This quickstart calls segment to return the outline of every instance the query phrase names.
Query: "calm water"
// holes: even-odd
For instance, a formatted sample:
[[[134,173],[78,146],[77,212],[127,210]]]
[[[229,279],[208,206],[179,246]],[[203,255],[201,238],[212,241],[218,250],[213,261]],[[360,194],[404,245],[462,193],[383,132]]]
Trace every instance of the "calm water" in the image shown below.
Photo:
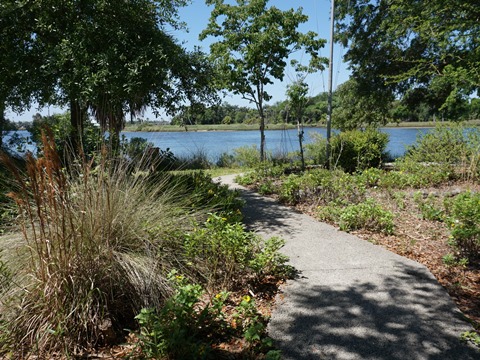
[[[255,145],[259,148],[260,140],[260,135],[259,131],[219,131],[215,132],[126,132],[122,133],[129,139],[133,137],[141,137],[146,139],[162,149],[170,149],[176,156],[187,156],[195,154],[200,151],[206,154],[212,160],[216,160],[222,153],[227,152],[231,153],[233,149],[244,146]],[[396,128],[386,128],[380,130],[389,134],[390,139],[387,149],[392,156],[399,156],[403,155],[407,146],[412,144],[416,141],[418,134],[423,134],[429,129]],[[266,138],[266,149],[275,153],[284,153],[292,151],[299,150],[297,130],[294,129],[290,130],[266,130],[265,134]],[[326,137],[326,129],[320,128],[305,128],[305,139],[304,143],[308,143],[312,141],[312,133],[319,133]]]
[[[231,153],[236,148],[244,146],[255,145],[259,148],[260,140],[260,135],[259,131],[217,131],[215,132],[123,132],[127,139],[138,137],[144,138],[163,150],[169,148],[177,157],[190,156],[202,152],[207,155],[210,160],[216,161],[222,153],[227,152]],[[290,130],[265,130],[267,151],[283,154],[292,151],[299,150],[297,130],[294,129]],[[418,135],[428,131],[428,129],[398,128],[386,128],[380,130],[389,134],[390,139],[387,149],[392,156],[399,156],[403,155],[407,146],[413,144],[416,140]],[[305,128],[305,139],[304,143],[308,143],[312,141],[312,133],[319,133],[326,137],[326,129],[320,128]],[[18,131],[19,136],[28,136],[28,131]],[[29,150],[34,150],[34,146],[29,146]],[[5,139],[8,140],[8,134]]]

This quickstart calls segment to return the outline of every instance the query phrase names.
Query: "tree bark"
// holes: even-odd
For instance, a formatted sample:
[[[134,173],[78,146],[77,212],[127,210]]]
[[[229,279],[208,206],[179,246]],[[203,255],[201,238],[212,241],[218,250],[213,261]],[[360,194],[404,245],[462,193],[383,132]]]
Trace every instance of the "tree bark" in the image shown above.
[[[70,139],[71,149],[73,153],[72,155],[83,155],[83,148],[82,137],[84,125],[84,119],[85,111],[76,100],[70,100],[71,124],[71,128]]]
[[[0,104],[0,149],[2,148],[3,144],[3,133],[5,125],[5,105],[3,101],[1,101]]]

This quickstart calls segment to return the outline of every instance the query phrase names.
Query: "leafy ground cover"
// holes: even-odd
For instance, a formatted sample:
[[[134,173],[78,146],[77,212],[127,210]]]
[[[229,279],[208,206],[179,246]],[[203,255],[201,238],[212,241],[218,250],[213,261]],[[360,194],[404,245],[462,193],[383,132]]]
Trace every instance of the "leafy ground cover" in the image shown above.
[[[262,171],[261,175],[250,173],[239,178],[239,182],[254,188],[261,193],[270,195],[291,206],[322,221],[326,221],[377,245],[384,246],[389,250],[424,264],[446,289],[459,308],[478,330],[480,325],[480,274],[479,243],[480,185],[476,182],[462,180],[458,178],[438,180],[443,175],[430,170],[424,179],[421,174],[413,174],[399,170],[389,172],[377,169],[368,169],[361,173],[349,174],[342,171],[313,170],[300,174],[278,175],[280,171]]]

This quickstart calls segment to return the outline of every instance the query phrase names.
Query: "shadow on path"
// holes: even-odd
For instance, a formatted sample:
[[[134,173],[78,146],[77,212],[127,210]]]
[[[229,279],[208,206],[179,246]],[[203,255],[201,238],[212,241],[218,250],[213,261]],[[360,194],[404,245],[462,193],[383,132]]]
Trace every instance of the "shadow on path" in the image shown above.
[[[254,192],[249,190],[242,189],[240,190],[242,198],[246,201],[246,205],[242,211],[245,217],[245,223],[249,229],[258,231],[260,232],[272,230],[272,229],[285,235],[291,235],[297,231],[296,227],[291,225],[292,213],[301,214],[292,209],[281,205],[272,199],[260,196]]]
[[[283,251],[290,258],[290,262],[302,275],[289,281],[279,296],[268,327],[269,336],[274,339],[285,360],[329,359],[350,360],[364,359],[407,360],[480,360],[479,350],[459,340],[461,333],[472,329],[450,298],[426,267],[322,223],[234,184],[247,203],[243,211],[248,228],[268,237],[275,235],[281,236],[287,241]]]
[[[380,274],[371,281],[361,281],[362,274],[351,275],[351,282],[337,282],[333,274],[322,274],[324,285],[314,285],[313,277],[297,280],[292,284],[285,301],[289,303],[287,307],[280,305],[269,326],[271,336],[275,339],[285,359],[390,359],[394,360],[417,359],[436,359],[440,360],[455,359],[480,359],[480,353],[475,349],[459,341],[459,333],[465,329],[465,324],[461,317],[461,313],[455,310],[442,288],[433,280],[414,268],[397,267],[394,276],[384,276]]]

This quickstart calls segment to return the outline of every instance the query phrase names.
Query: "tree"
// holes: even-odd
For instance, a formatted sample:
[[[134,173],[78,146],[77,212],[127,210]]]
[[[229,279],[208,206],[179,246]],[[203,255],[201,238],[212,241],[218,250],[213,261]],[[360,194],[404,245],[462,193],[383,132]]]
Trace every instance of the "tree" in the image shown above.
[[[34,19],[33,14],[28,10],[29,6],[27,3],[15,1],[5,0],[0,3],[0,149],[2,145],[2,134],[5,129],[6,131],[7,121],[5,114],[7,107],[13,108],[15,110],[22,109],[29,106],[31,95],[36,88],[39,91],[38,83],[35,85],[34,70],[39,65],[35,57],[32,56],[35,50],[29,29]],[[29,64],[29,68],[22,67],[23,64]]]
[[[221,75],[218,80],[220,87],[232,92],[255,104],[260,120],[260,157],[263,162],[265,155],[265,103],[271,98],[264,86],[273,83],[273,79],[282,80],[289,55],[303,47],[314,62],[319,63],[318,50],[324,45],[325,41],[317,38],[317,34],[310,32],[303,34],[297,30],[299,25],[307,21],[308,17],[302,13],[302,9],[283,11],[275,7],[267,7],[268,0],[237,0],[235,5],[225,4],[224,0],[207,0],[206,4],[214,6],[207,28],[200,35],[201,41],[209,36],[223,38],[210,46],[211,56]]]
[[[295,65],[296,75],[296,79],[291,84],[287,86],[287,90],[286,94],[288,99],[288,106],[297,123],[299,143],[300,152],[301,158],[302,170],[304,170],[305,166],[303,144],[304,133],[303,126],[303,118],[306,107],[310,99],[307,96],[309,88],[307,83],[305,81],[308,74],[315,73],[316,67],[302,65],[296,61],[292,61],[292,65]]]
[[[386,1],[382,0],[344,0],[337,3],[337,16],[338,40],[350,46],[344,58],[350,63],[353,78],[363,87],[383,93],[404,93],[410,89],[420,87],[430,88],[435,86],[434,82],[441,78],[443,83],[450,85],[443,88],[449,90],[443,98],[443,102],[438,108],[455,103],[480,88],[480,27],[479,23],[480,11],[477,0],[433,0],[429,1],[407,0]]]
[[[303,115],[306,105],[308,101],[307,95],[308,91],[308,84],[304,83],[305,78],[300,77],[295,81],[291,84],[287,86],[287,94],[289,107],[292,114],[296,120],[297,124],[298,131],[299,145],[301,158],[302,170],[304,170],[305,166],[303,146],[303,139],[304,135],[303,124]]]
[[[334,127],[340,130],[352,130],[368,126],[376,126],[386,124],[389,118],[388,116],[392,101],[394,100],[392,94],[387,92],[383,97],[379,97],[379,92],[374,92],[370,93],[368,89],[363,88],[355,79],[352,78],[341,85],[340,84],[334,94],[335,101],[335,105],[332,118]]]
[[[118,1],[108,0],[46,0],[28,2],[22,8],[26,19],[31,18],[26,30],[27,38],[34,42],[27,52],[36,59],[34,68],[26,61],[19,62],[22,72],[30,71],[37,84],[42,83],[41,87],[37,86],[31,95],[40,104],[54,104],[70,107],[73,148],[81,147],[81,134],[89,111],[94,115],[104,131],[108,130],[118,145],[118,134],[124,125],[126,113],[140,114],[147,105],[155,110],[164,109],[172,113],[184,102],[198,102],[209,100],[212,94],[209,86],[212,76],[205,56],[198,50],[186,52],[168,32],[168,28],[179,27],[177,8],[186,4],[188,0],[150,0],[124,1],[120,7]],[[18,1],[5,0],[12,7],[21,8]]]

